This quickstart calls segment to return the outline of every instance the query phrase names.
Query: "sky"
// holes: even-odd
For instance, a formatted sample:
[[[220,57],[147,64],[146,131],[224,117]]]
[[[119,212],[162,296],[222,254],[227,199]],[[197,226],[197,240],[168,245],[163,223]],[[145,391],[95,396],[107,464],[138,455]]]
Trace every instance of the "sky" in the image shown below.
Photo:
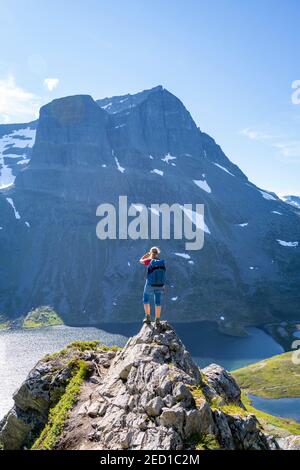
[[[244,171],[250,180],[262,188],[281,194],[300,194],[300,27],[300,1],[294,0],[121,0],[0,0],[0,123],[25,122],[35,119],[40,106],[56,98],[79,93],[90,94],[94,99],[140,91],[160,84],[181,99],[201,130],[212,136],[230,159]]]

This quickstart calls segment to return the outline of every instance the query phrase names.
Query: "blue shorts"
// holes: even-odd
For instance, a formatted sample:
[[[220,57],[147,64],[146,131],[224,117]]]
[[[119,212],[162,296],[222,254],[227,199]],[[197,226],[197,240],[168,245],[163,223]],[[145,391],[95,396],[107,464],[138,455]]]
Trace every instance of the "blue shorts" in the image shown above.
[[[150,298],[154,298],[154,302],[155,306],[161,306],[161,302],[163,291],[163,287],[153,287],[149,284],[146,283],[144,287],[143,298],[143,303],[145,304],[149,304],[150,302]]]

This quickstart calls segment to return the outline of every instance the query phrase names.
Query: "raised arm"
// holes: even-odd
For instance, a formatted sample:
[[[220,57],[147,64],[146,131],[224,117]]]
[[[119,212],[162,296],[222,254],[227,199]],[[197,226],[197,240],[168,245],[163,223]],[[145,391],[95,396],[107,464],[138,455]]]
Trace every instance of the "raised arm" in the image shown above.
[[[150,259],[150,252],[146,252],[140,259],[139,261],[141,264],[145,264],[145,260],[146,261]]]

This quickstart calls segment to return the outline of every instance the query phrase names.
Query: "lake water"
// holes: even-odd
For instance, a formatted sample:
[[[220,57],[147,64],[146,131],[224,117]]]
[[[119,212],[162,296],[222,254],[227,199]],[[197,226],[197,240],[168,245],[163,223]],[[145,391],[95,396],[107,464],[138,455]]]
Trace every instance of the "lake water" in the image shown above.
[[[300,422],[300,398],[280,398],[276,399],[272,398],[264,398],[252,395],[249,395],[249,399],[250,398],[254,407],[260,410],[268,413],[273,415],[293,419],[298,422]]]
[[[13,404],[12,395],[20,385],[36,362],[46,354],[52,353],[61,349],[71,342],[77,340],[98,340],[107,345],[115,345],[123,346],[129,337],[137,333],[141,327],[141,323],[121,325],[105,324],[98,328],[90,327],[75,327],[61,326],[29,330],[0,330],[0,420]],[[213,323],[205,322],[198,323],[180,324],[175,325],[176,331],[198,365],[202,367],[215,362],[230,370],[246,365],[282,352],[284,351],[274,340],[263,331],[257,328],[248,328],[249,336],[241,338],[221,334]]]

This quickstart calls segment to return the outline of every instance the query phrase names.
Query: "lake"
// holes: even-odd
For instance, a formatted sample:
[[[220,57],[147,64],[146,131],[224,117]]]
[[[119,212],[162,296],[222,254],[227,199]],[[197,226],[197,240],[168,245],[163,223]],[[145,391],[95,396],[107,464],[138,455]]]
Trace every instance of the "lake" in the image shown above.
[[[129,336],[136,334],[141,327],[140,323],[122,325],[106,324],[98,328],[92,327],[77,327],[61,326],[24,330],[0,330],[0,420],[13,404],[12,395],[20,385],[36,362],[46,354],[52,353],[61,349],[71,342],[77,340],[98,340],[104,344],[124,346]],[[229,370],[235,369],[282,352],[282,347],[263,331],[255,327],[248,328],[249,336],[241,338],[222,334],[218,331],[215,324],[208,322],[197,322],[199,323],[176,324],[175,327],[178,334],[198,365],[203,367],[213,362],[220,364]]]
[[[300,422],[300,398],[264,398],[252,395],[249,395],[249,399],[250,398],[254,407],[260,410],[276,416],[278,416],[293,419],[298,422]]]

